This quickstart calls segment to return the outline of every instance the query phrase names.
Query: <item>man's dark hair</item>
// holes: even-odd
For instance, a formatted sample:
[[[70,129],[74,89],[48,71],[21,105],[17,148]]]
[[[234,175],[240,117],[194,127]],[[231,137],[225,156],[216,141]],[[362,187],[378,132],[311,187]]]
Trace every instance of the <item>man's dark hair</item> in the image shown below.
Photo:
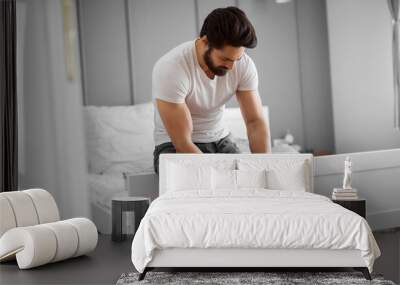
[[[219,8],[212,11],[205,19],[200,33],[200,37],[206,35],[210,46],[219,49],[225,45],[229,45],[235,47],[255,48],[257,44],[257,39],[254,27],[250,22],[245,13],[237,7],[227,7],[225,8]]]

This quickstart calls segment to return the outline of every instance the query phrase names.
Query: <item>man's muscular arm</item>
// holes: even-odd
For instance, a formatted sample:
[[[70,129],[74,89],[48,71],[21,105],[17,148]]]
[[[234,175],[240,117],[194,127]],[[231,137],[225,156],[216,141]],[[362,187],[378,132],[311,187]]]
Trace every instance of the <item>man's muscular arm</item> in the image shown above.
[[[192,142],[191,135],[193,130],[193,126],[190,112],[186,104],[187,103],[172,103],[168,102],[158,99],[156,99],[158,111],[165,127],[178,154],[179,153],[202,153],[198,147]]]
[[[250,149],[252,153],[270,153],[271,151],[269,126],[267,126],[263,113],[261,101],[256,91],[238,91],[236,95],[238,100],[243,117],[246,125],[248,138],[249,139]]]

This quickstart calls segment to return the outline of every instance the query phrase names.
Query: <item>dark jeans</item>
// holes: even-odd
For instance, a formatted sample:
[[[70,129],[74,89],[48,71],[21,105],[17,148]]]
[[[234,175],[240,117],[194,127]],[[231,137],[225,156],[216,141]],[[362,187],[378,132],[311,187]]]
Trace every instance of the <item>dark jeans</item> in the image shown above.
[[[217,141],[208,143],[193,143],[204,153],[240,153],[240,151],[236,144],[230,139],[230,135],[229,135]],[[153,151],[154,161],[153,159],[155,173],[158,173],[159,159],[159,155],[162,153],[176,153],[176,150],[174,146],[171,142],[167,142],[156,146],[154,152]]]

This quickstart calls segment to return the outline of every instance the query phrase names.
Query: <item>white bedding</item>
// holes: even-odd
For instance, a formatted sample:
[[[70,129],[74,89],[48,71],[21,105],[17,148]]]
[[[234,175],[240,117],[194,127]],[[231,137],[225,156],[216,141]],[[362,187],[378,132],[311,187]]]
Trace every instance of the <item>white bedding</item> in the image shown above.
[[[84,110],[85,118],[86,141],[89,166],[90,173],[121,172],[121,169],[128,168],[134,171],[152,169],[152,163],[154,146],[153,137],[154,121],[153,123],[154,107],[151,101],[146,103],[127,106],[86,106]]]
[[[247,189],[238,191],[220,191],[216,192],[196,191],[169,192],[155,200],[151,205],[140,225],[132,243],[132,262],[140,273],[152,259],[154,249],[177,248],[254,248],[349,249],[359,249],[366,265],[372,273],[373,261],[381,254],[366,220],[354,213],[341,207],[323,196],[306,192],[257,189]]]
[[[125,189],[125,182],[122,174],[88,174],[88,181],[91,203],[96,205],[111,215],[111,203],[112,197],[120,195],[122,196],[126,196],[127,192]]]

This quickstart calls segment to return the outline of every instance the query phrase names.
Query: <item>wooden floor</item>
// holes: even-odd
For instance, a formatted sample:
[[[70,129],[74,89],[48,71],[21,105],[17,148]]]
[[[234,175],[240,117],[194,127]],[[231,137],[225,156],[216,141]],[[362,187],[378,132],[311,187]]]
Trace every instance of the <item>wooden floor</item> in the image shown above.
[[[130,256],[131,239],[120,243],[111,242],[111,236],[105,235],[99,235],[99,241],[96,250],[86,256],[83,256],[27,270],[19,270],[15,261],[0,264],[0,285],[17,284],[115,284],[122,273],[134,271]]]
[[[376,261],[374,265],[374,271],[384,275],[386,279],[391,280],[396,284],[400,284],[400,228],[395,228],[397,229],[393,229],[375,232],[374,233],[375,238],[378,244],[381,251],[381,256]]]

